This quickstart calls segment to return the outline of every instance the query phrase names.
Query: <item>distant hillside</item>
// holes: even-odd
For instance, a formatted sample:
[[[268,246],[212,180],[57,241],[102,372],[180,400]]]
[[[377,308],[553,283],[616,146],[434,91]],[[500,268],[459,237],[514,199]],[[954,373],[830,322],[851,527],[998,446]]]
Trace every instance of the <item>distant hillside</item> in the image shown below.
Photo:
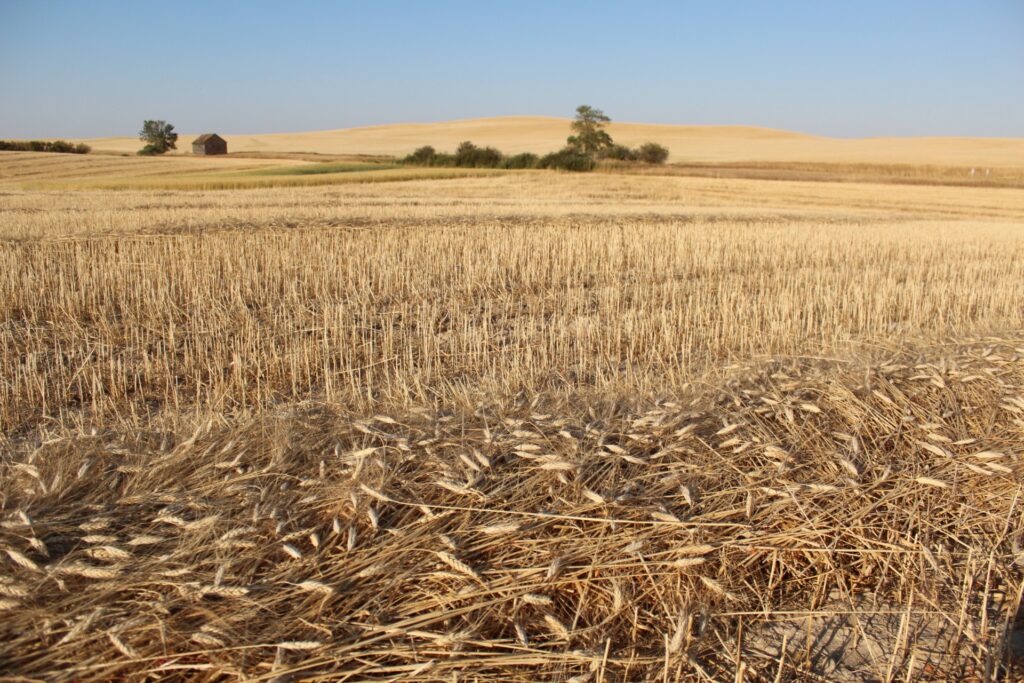
[[[972,138],[947,137],[836,139],[772,129],[742,126],[704,126],[613,123],[609,129],[616,141],[630,146],[652,140],[671,148],[671,162],[818,162],[892,164],[921,164],[990,167],[1024,167],[1024,139]],[[508,153],[524,151],[547,152],[562,146],[569,132],[569,119],[526,116],[460,120],[436,123],[386,125],[312,132],[235,135],[218,130],[228,141],[230,152],[237,152],[406,155],[418,146],[429,144],[442,151],[452,151],[461,140],[495,146]],[[132,152],[141,146],[134,137],[83,139],[97,151]],[[178,153],[189,153],[194,134],[181,134]]]

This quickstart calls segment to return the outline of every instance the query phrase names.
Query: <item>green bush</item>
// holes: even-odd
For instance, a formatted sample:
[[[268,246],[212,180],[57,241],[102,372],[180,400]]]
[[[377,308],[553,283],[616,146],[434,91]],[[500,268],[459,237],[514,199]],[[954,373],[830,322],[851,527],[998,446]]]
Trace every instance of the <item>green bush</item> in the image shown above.
[[[434,164],[437,154],[436,150],[431,146],[427,145],[419,148],[405,158],[403,163],[429,166]]]
[[[663,164],[667,161],[669,154],[669,150],[665,147],[656,143],[650,142],[642,145],[635,150],[636,159],[642,162],[652,164]]]
[[[537,167],[540,159],[537,154],[527,153],[521,153],[505,158],[502,163],[502,167],[508,169],[532,169]]]
[[[586,172],[591,171],[597,166],[594,158],[571,147],[566,147],[561,150],[547,154],[539,160],[538,167],[545,169],[557,169],[575,172]]]
[[[145,156],[153,156],[162,154],[167,150],[162,149],[158,146],[153,144],[146,144],[142,149],[138,150],[137,154]]]
[[[497,168],[502,162],[503,157],[500,151],[492,147],[478,147],[469,141],[465,141],[460,144],[455,153],[454,157],[455,165],[459,167],[484,168]]]
[[[506,160],[500,151],[492,147],[478,147],[471,142],[466,141],[460,144],[455,154],[438,153],[432,146],[424,146],[417,149],[411,154],[405,157],[403,161],[407,164],[427,166],[483,168],[497,168],[502,166]]]
[[[621,144],[615,144],[599,152],[599,158],[604,159],[610,159],[620,161],[637,161],[637,152]]]
[[[454,156],[455,166],[464,167],[472,166],[478,149],[471,141],[463,141],[457,148]]]
[[[71,143],[62,140],[58,140],[51,143],[51,149],[50,151],[58,153],[74,153],[75,146]]]

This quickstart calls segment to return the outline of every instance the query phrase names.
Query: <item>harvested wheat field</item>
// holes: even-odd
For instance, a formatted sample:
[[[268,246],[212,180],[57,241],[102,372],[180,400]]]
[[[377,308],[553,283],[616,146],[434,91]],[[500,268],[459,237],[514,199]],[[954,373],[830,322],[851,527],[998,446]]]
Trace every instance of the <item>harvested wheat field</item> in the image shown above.
[[[171,185],[108,190],[87,181],[132,174],[99,155],[74,160],[72,170],[39,155],[5,153],[0,160],[0,673],[20,680],[683,681],[1021,680],[1021,597],[1024,590],[1024,191],[1018,189],[527,171],[469,177],[364,176],[330,185],[174,190],[174,178],[196,174],[188,159],[129,160],[152,178],[164,162]]]

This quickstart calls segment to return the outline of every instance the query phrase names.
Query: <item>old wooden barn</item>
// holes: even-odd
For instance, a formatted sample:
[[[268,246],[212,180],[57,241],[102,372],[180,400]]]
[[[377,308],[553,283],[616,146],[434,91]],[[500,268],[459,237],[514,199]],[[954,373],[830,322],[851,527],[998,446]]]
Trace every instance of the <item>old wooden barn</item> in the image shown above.
[[[200,155],[218,155],[227,153],[227,141],[215,133],[202,134],[194,140],[192,144],[192,148],[193,154]]]

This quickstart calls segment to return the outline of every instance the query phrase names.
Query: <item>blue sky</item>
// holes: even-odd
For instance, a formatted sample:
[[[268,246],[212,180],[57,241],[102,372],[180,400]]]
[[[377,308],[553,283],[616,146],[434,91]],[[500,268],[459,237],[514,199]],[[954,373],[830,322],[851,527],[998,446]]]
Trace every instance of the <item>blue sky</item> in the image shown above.
[[[659,123],[760,125],[834,136],[913,135],[966,135],[1024,137],[1024,0],[849,0],[707,0],[703,2],[606,2],[601,0],[431,1],[396,0],[267,2],[231,0],[167,3],[43,0],[0,0],[0,138],[134,135],[144,118],[166,118],[182,131],[215,130],[232,133],[300,131],[389,123],[526,114],[569,116],[580,102],[599,106],[616,120]]]

